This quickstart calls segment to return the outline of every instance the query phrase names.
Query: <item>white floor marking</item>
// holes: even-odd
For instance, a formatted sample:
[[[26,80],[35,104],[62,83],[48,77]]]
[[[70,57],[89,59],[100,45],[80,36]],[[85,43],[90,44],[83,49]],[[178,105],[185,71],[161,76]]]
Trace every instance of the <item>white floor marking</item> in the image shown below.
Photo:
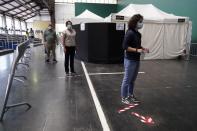
[[[137,72],[140,74],[145,74],[145,72]]]
[[[124,72],[112,72],[108,73],[89,73],[89,75],[117,75],[124,74]],[[145,72],[137,72],[140,74],[145,74]]]
[[[74,77],[78,77],[82,75],[75,75],[71,76],[73,75],[69,75],[67,76],[61,76],[56,78],[61,79],[62,79]]]
[[[124,72],[113,72],[111,73],[89,73],[89,75],[113,75],[120,74],[124,74]]]
[[[90,78],[89,76],[86,68],[84,62],[81,61],[82,66],[87,80],[89,87],[94,103],[99,117],[103,130],[104,131],[110,131],[110,129],[105,116],[101,105],[99,101],[94,88]]]

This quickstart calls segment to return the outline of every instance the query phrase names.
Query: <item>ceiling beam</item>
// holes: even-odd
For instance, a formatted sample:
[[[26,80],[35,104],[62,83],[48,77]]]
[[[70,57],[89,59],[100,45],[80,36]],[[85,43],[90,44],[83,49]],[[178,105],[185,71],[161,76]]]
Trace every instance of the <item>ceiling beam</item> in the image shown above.
[[[48,1],[44,0],[42,0],[42,1],[49,10],[50,8]]]
[[[23,20],[25,21],[36,16],[37,14],[34,15]]]
[[[28,11],[30,9],[25,9],[27,10],[24,10],[20,12],[18,12],[18,13],[13,16],[15,16],[24,12]],[[30,8],[34,8],[38,6],[39,5],[36,5],[32,7]]]
[[[4,12],[6,13],[10,11],[14,11],[12,10],[22,7],[24,5],[19,4],[19,6],[15,6],[15,7]],[[28,4],[32,2],[33,1],[28,1],[30,2],[27,2],[24,4]]]
[[[14,1],[15,0],[8,0],[10,1],[5,1],[7,2],[3,1],[5,3],[1,3],[0,6],[7,4]]]
[[[33,12],[34,11],[30,8],[32,7],[28,7],[27,4],[34,2],[31,0],[28,2],[23,3],[20,1],[18,0],[16,0],[14,1],[21,5],[27,9],[28,9]]]
[[[30,13],[27,13],[27,14],[20,16],[22,17],[26,17],[24,16],[31,15],[32,13],[36,13],[36,15],[37,15],[41,9],[39,9],[34,11]]]
[[[5,13],[1,11],[0,12],[1,13],[7,15],[5,16],[13,17],[20,20],[24,20],[22,18],[15,16],[13,16],[13,15],[9,13]]]

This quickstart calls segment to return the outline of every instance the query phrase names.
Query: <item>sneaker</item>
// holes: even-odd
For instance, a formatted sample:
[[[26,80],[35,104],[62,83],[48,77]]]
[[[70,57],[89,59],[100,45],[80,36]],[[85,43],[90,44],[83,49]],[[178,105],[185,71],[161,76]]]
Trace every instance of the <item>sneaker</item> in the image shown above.
[[[124,98],[122,98],[122,103],[127,104],[131,104],[131,103],[128,97]]]
[[[134,95],[130,95],[128,98],[131,103],[140,103],[140,102]]]

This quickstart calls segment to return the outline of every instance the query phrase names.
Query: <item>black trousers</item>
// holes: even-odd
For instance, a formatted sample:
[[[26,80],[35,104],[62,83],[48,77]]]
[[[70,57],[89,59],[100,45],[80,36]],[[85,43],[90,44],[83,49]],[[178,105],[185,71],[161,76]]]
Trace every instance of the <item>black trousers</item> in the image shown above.
[[[72,72],[76,71],[74,69],[74,62],[75,50],[75,46],[71,46],[73,47],[66,47],[65,58],[65,64],[64,62],[65,66],[65,72],[69,72],[69,66],[71,71]]]

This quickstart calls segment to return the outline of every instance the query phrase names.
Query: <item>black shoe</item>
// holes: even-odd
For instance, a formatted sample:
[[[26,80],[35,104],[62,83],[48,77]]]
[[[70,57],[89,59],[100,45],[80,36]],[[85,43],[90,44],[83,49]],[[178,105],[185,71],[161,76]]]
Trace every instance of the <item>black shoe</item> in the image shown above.
[[[140,103],[140,102],[134,95],[130,95],[128,98],[131,103]]]
[[[47,59],[46,62],[49,62],[49,59]]]
[[[55,60],[54,58],[53,62],[57,62],[56,58]]]
[[[69,75],[69,72],[66,72],[66,75]]]
[[[71,71],[72,76],[73,75],[76,75],[76,72],[75,71]]]

